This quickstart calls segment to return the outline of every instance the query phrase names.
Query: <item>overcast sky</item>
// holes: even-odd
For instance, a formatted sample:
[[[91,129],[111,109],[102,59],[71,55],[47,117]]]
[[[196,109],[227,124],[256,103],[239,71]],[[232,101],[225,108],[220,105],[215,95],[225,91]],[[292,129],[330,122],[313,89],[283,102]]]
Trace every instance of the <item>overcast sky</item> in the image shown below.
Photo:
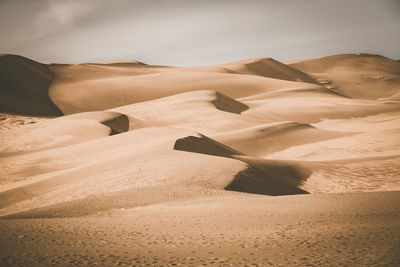
[[[150,64],[183,65],[208,65],[222,63],[252,57],[272,57],[281,61],[325,56],[334,54],[359,52],[379,54],[395,59],[400,59],[400,0],[224,0],[87,0],[0,0],[0,53],[9,53],[22,55],[46,63],[50,62],[67,63],[94,62],[122,59],[135,59]]]

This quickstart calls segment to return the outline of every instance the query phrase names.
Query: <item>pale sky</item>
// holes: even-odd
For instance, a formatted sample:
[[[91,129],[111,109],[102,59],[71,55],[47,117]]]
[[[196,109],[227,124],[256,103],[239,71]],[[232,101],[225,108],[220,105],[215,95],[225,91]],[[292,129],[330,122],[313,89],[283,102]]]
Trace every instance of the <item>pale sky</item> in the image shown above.
[[[77,0],[0,0],[0,53],[9,53],[21,55],[42,62],[70,63],[95,62],[124,59],[138,60],[150,64],[177,65],[212,65],[252,57],[271,57],[281,61],[319,57],[344,53],[369,53],[378,54],[395,59],[400,59],[400,0],[223,0],[93,0],[89,1]]]

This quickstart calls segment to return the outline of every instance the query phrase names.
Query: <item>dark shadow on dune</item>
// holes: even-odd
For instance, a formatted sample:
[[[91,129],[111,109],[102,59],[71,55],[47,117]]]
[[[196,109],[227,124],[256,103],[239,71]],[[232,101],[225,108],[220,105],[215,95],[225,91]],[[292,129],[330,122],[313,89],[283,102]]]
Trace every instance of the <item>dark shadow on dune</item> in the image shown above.
[[[222,111],[234,113],[239,114],[248,109],[249,109],[249,107],[243,103],[236,100],[220,93],[216,91],[216,100],[212,101],[213,105],[218,109]]]
[[[309,193],[298,187],[310,176],[311,171],[304,167],[291,163],[280,161],[273,161],[260,159],[256,159],[246,156],[242,153],[199,133],[199,137],[191,136],[179,139],[175,142],[174,149],[184,151],[237,159],[242,161],[248,164],[248,168],[242,172],[238,173],[235,177],[225,188],[227,190],[275,196],[279,195],[304,194]]]
[[[273,162],[253,163],[249,161],[244,161],[250,164],[248,168],[238,173],[231,182],[224,188],[227,190],[275,196],[281,195],[302,194],[308,194],[308,192],[298,187],[309,177],[311,173],[308,169],[301,167],[285,163]]]
[[[122,114],[121,115],[113,119],[101,122],[103,124],[112,129],[110,135],[114,135],[129,131],[129,126],[130,122],[128,117],[126,115]]]
[[[240,152],[222,144],[218,142],[199,133],[200,137],[190,136],[176,140],[174,147],[175,150],[178,150],[198,153],[211,155],[225,157],[230,157],[233,155],[245,155]]]
[[[51,101],[48,92],[49,86],[51,85],[53,78],[51,73],[47,66],[24,57],[13,55],[0,55],[0,111],[2,112],[22,115],[43,116],[59,116],[63,115],[59,108]]]

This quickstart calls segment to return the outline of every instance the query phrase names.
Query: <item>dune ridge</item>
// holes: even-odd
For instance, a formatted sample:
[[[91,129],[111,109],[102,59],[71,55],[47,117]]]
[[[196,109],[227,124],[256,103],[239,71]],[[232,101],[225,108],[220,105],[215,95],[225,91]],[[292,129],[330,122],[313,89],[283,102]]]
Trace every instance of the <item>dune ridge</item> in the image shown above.
[[[179,150],[192,152],[206,154],[216,156],[226,157],[230,157],[233,155],[243,155],[242,153],[220,143],[200,133],[197,133],[198,137],[194,136],[190,136],[186,137],[176,140],[174,145],[174,149]]]
[[[264,160],[258,160],[247,157],[242,153],[216,141],[202,134],[198,133],[198,137],[194,136],[190,136],[183,138],[177,140],[174,145],[174,149],[179,150],[216,156],[227,157],[237,159],[245,162],[250,165],[244,170],[238,173],[234,178],[225,188],[227,190],[268,195],[306,194],[307,192],[298,187],[311,173],[309,170],[305,171],[306,167],[301,167],[304,171],[300,171],[300,167],[282,162],[276,162]]]
[[[218,65],[216,66],[222,67],[234,73],[243,74],[248,74],[255,75],[277,79],[299,82],[314,83],[319,83],[307,74],[299,70],[288,65],[282,63],[271,58],[251,58],[247,59]]]
[[[211,136],[216,140],[244,152],[249,155],[258,157],[262,157],[268,154],[293,146],[307,143],[311,143],[323,140],[333,139],[352,134],[347,132],[330,131],[319,129],[307,123],[291,122],[277,122],[233,131]],[[279,142],[276,141],[278,138]]]

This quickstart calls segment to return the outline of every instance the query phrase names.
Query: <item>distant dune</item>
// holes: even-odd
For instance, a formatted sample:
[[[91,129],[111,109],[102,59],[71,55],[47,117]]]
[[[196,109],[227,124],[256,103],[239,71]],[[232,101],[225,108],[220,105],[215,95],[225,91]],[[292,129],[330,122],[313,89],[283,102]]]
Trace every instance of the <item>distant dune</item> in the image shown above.
[[[9,101],[3,101],[3,111],[32,115],[59,115],[60,113],[53,103],[66,114],[88,111],[102,110],[153,99],[178,93],[196,90],[215,90],[234,98],[247,96],[253,98],[260,94],[281,96],[284,92],[294,92],[319,91],[353,98],[370,99],[393,99],[397,93],[400,76],[400,62],[379,56],[364,54],[350,54],[333,56],[317,59],[290,62],[284,64],[270,58],[256,58],[207,67],[182,67],[152,66],[136,61],[114,61],[98,64],[84,64],[74,65],[56,64],[44,65],[19,56],[9,55],[2,55],[2,92]],[[21,75],[24,79],[19,79],[12,75]],[[27,97],[34,98],[34,102],[26,99]],[[378,86],[380,90],[373,90]]]
[[[378,55],[360,54],[350,54],[346,55],[340,55],[324,57],[324,58],[299,61],[290,63],[287,65],[308,73],[327,87],[344,95],[351,98],[370,99],[374,99],[391,97],[398,92],[398,85],[400,81],[400,63],[396,61]]]
[[[173,265],[193,266],[202,265],[243,265],[247,264],[292,266],[315,265],[380,265],[395,266],[398,261],[400,166],[400,63],[382,56],[365,54],[347,54],[282,63],[270,58],[253,58],[212,66],[194,67],[154,66],[133,60],[78,64],[42,64],[20,56],[0,55],[0,265],[40,265],[62,261],[67,265]]]
[[[243,74],[248,74],[266,77],[283,80],[293,81],[298,82],[317,83],[318,82],[307,74],[297,69],[290,66],[286,65],[271,58],[254,58],[219,65],[217,66],[222,67],[234,73]]]

